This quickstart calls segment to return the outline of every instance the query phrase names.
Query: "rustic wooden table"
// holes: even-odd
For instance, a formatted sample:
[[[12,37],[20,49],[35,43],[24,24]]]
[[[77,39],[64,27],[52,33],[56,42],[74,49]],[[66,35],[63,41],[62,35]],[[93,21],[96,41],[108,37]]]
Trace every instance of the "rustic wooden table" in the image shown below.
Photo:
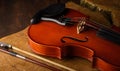
[[[25,61],[9,55],[2,52],[0,52],[0,71],[49,71],[49,70],[45,68],[29,62]],[[64,65],[62,66],[66,66],[68,67],[76,70],[77,71],[96,71],[96,69],[92,68],[92,66],[91,62],[90,62],[87,60],[79,57],[69,58],[70,59],[66,58],[61,60],[53,58],[47,57],[42,56],[45,58],[55,62]],[[5,37],[1,39],[0,40],[2,42],[4,42],[12,45],[15,46],[20,49],[27,51],[31,53],[33,53],[29,47],[28,42],[27,35],[26,31],[27,33],[27,28],[25,29],[24,30],[19,32]],[[55,66],[49,63],[44,62],[41,60],[35,58],[25,54],[24,55],[37,60],[44,63],[51,65],[49,66]],[[56,66],[54,67],[56,67],[60,69],[61,69],[60,67]],[[63,71],[65,70],[63,69],[62,69]],[[18,53],[20,53],[19,51]]]
[[[0,22],[0,34],[2,38],[0,38],[0,42],[4,42],[12,45],[23,50],[27,51],[31,53],[33,53],[29,47],[28,43],[27,30],[28,29],[27,27],[29,24],[30,17],[32,17],[32,15],[40,9],[40,6],[37,2],[37,0],[34,3],[30,2],[29,1],[27,5],[26,6],[24,2],[18,1],[21,3],[19,3],[15,1],[11,1],[15,3],[8,3],[6,3],[2,0],[2,2],[0,2],[2,7],[1,7],[2,9],[0,10],[2,17],[0,17],[2,20]],[[0,71],[49,71],[49,70],[45,68],[29,62],[19,59],[9,55],[2,52],[0,52]],[[92,66],[91,62],[90,62],[85,59],[78,57],[71,58],[67,59],[63,59],[61,60],[53,58],[42,56],[45,58],[51,60],[55,62],[74,69],[77,71],[97,71],[96,69],[92,68]],[[99,13],[95,13],[90,11],[87,9],[81,7],[73,3],[69,3],[68,2],[67,7],[73,8],[82,12],[86,14],[88,14],[92,16],[97,20],[99,19],[95,16],[97,15],[100,17],[98,18],[103,18],[101,21],[100,19],[100,21],[108,23],[108,21],[104,20],[104,18]],[[44,62],[40,60],[35,58],[28,55],[25,56],[27,56],[42,62]],[[36,8],[35,10],[33,6],[30,6],[33,4]],[[10,5],[11,7],[7,7],[9,6],[9,4],[13,4],[15,5]],[[46,3],[45,1],[46,6],[48,5],[47,1]],[[52,66],[54,65],[47,63],[46,63]],[[24,11],[24,14],[20,12],[23,11]],[[37,6],[35,5],[37,4],[39,6]],[[63,69],[62,69],[63,71],[65,70]],[[24,9],[26,8],[27,10]],[[59,68],[61,67],[56,67]],[[31,1],[33,0],[29,0]],[[51,3],[52,5],[52,2]],[[17,9],[18,8],[20,9]],[[9,12],[6,12],[7,11]],[[21,32],[18,32],[19,31]],[[18,33],[15,33],[16,32]],[[11,34],[12,33],[14,34]],[[10,34],[12,35],[9,35]]]

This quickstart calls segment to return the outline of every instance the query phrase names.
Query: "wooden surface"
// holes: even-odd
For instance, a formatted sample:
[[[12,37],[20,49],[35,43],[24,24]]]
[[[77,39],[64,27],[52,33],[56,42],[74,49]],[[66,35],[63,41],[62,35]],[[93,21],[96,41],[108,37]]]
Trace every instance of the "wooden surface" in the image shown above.
[[[111,1],[107,0],[83,0],[85,1],[92,5],[93,6],[95,6],[99,9],[105,10],[103,11],[105,12],[106,10],[106,13],[108,12],[108,14],[106,14],[106,15],[109,15],[110,16],[105,18],[109,18],[108,21],[112,23],[110,24],[113,24],[119,27],[120,27],[120,19],[119,21],[120,17],[120,0],[109,0]],[[105,16],[105,13],[104,13],[104,17]],[[110,19],[110,18],[111,18],[112,19]]]
[[[28,43],[27,34],[27,26],[29,25],[29,21],[30,19],[38,10],[43,8],[49,5],[50,4],[58,2],[55,0],[48,0],[47,2],[44,0],[34,0],[36,1],[30,0],[24,0],[26,1],[20,0],[15,0],[9,1],[1,0],[0,3],[0,33],[0,37],[3,37],[0,40],[1,42],[5,42],[12,45],[17,47],[23,50],[25,50],[29,52],[33,53],[29,47]],[[1,52],[0,53],[0,71],[50,71],[47,69],[39,66],[25,61],[14,57]],[[92,64],[88,61],[84,59],[79,57],[69,58],[70,59],[66,58],[61,60],[48,57],[44,57],[46,58],[61,64],[77,70],[78,71],[97,71],[96,69],[92,68]],[[109,22],[98,12],[94,12],[75,4],[70,2],[71,3],[67,3],[67,7],[72,8],[76,10],[80,11],[85,14],[90,16],[90,17],[96,21],[101,23],[105,23],[109,25]],[[52,66],[55,66],[48,63],[46,63]],[[26,55],[26,56],[31,57],[31,56]],[[63,68],[62,70],[64,71]],[[40,59],[39,61],[41,61]],[[57,68],[59,68],[58,66]],[[21,32],[18,32],[19,31]],[[11,34],[12,33],[14,34]],[[12,35],[9,35],[10,34]]]
[[[47,69],[39,66],[25,61],[14,57],[1,52],[0,53],[0,71],[9,71],[7,70],[12,71],[50,71]],[[96,71],[96,69],[92,68],[92,66],[90,62],[82,58],[78,57],[70,58],[66,58],[61,60],[53,58],[48,57],[44,57],[46,58],[53,61],[61,64],[74,69],[77,71]],[[5,42],[12,45],[17,47],[23,50],[33,53],[29,47],[28,42],[27,36],[26,31],[27,33],[27,27],[26,29],[17,33],[4,37],[5,38],[0,39],[0,41]],[[52,64],[46,63],[48,64],[52,66],[53,66],[55,65],[51,65]],[[31,57],[31,56],[26,55],[26,56]],[[64,69],[61,70],[65,71]],[[35,57],[34,59],[36,59]],[[39,61],[41,61],[40,59]],[[57,68],[59,68],[58,66]]]

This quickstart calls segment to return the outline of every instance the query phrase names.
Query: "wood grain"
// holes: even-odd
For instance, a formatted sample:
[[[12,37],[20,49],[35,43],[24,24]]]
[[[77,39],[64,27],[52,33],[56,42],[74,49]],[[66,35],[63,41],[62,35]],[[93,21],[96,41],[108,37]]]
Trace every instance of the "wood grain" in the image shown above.
[[[25,61],[11,56],[4,53],[0,52],[0,71],[9,71],[7,70],[12,71],[29,71],[27,70],[32,71],[50,71],[47,69],[39,66]],[[53,58],[47,57],[42,56],[45,58],[61,64],[74,69],[77,71],[97,71],[96,69],[92,68],[92,66],[91,62],[90,62],[85,59],[78,57],[70,58],[66,58],[61,60]],[[27,33],[27,28],[25,29],[24,30],[19,32],[5,37],[1,39],[0,40],[0,41],[10,44],[19,48],[20,49],[33,53],[29,47],[28,42],[27,36],[26,31]],[[43,62],[52,66],[55,66],[53,65],[45,62]],[[25,56],[28,56],[32,58],[34,58],[28,55]],[[54,67],[61,68],[57,66],[56,66]],[[65,71],[63,68],[62,71]],[[36,59],[35,57],[34,59]],[[41,61],[40,59],[39,61]]]

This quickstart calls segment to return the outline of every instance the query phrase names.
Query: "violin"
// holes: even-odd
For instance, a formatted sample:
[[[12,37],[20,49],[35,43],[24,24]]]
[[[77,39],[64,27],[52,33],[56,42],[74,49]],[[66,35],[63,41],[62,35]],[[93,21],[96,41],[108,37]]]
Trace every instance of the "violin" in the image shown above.
[[[29,43],[30,47],[35,53],[46,56],[54,57],[60,59],[61,59],[68,56],[76,56],[84,58],[92,62],[93,67],[97,68],[101,71],[120,71],[120,49],[119,40],[116,40],[120,38],[118,33],[119,31],[116,32],[116,28],[114,31],[114,28],[111,28],[113,30],[108,30],[109,28],[105,27],[107,28],[99,28],[100,25],[94,23],[90,21],[88,16],[87,16],[82,13],[72,9],[66,8],[62,9],[63,12],[59,11],[58,12],[62,13],[62,20],[58,21],[58,15],[54,15],[55,17],[51,16],[48,16],[52,18],[51,19],[47,21],[45,18],[40,19],[40,17],[37,21],[37,23],[35,24],[31,24],[29,27],[28,31]],[[96,33],[101,34],[104,36],[111,35],[106,38],[108,39],[103,38],[96,34]],[[50,21],[50,20],[55,18],[56,16],[57,16],[57,20]],[[60,22],[63,24],[65,25],[60,25]],[[112,37],[116,37],[111,39],[110,38]],[[88,29],[84,30],[83,29],[87,28]],[[81,28],[83,31],[81,33]],[[115,41],[114,42],[110,41],[111,40]],[[45,17],[48,19],[48,17],[44,16]],[[40,20],[40,21],[38,23],[38,20]],[[78,28],[76,27],[81,26]],[[60,19],[61,17],[61,16],[59,17]],[[106,40],[109,39],[110,39],[110,40]],[[70,26],[69,24],[70,22]],[[106,33],[107,31],[107,35]],[[78,32],[80,33],[77,33]],[[111,34],[112,33],[114,34]]]

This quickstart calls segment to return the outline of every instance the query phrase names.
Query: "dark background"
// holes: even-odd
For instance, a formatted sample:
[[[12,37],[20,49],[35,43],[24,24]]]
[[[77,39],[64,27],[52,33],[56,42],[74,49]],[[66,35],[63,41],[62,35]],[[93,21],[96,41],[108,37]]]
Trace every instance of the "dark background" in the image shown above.
[[[4,36],[9,35],[9,34],[17,32],[27,27],[30,23],[31,22],[29,22],[32,16],[41,9],[42,9],[51,4],[57,3],[59,2],[64,3],[68,1],[66,0],[0,0],[0,38]],[[76,1],[77,3],[77,0]]]

